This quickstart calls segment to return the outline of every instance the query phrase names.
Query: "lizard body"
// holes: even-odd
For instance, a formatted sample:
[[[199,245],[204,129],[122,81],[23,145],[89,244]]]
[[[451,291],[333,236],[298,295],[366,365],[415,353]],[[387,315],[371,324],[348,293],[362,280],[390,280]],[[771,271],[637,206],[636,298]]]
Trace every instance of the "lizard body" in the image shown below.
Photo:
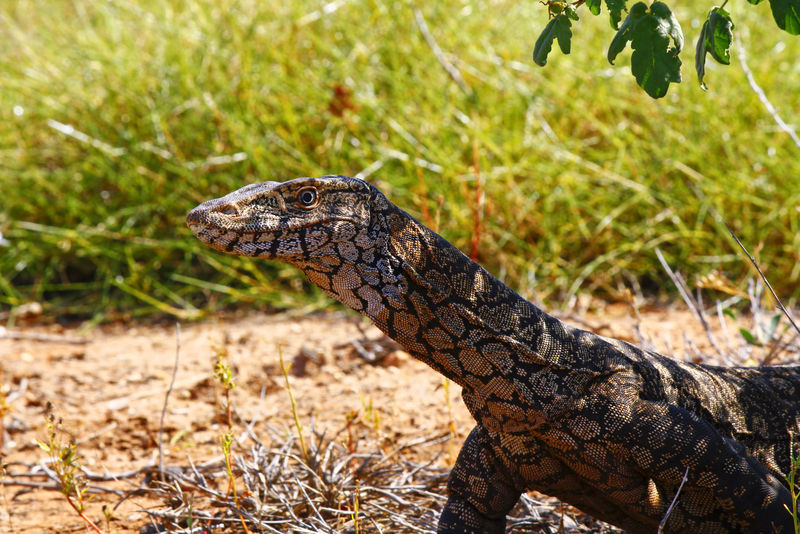
[[[598,518],[634,533],[655,532],[685,475],[687,479],[665,526],[665,532],[791,532],[790,493],[785,481],[792,457],[800,452],[800,367],[725,368],[680,362],[626,343],[570,327],[528,302],[450,244],[389,201],[379,190],[363,181],[338,175],[250,185],[221,198],[204,202],[188,214],[187,222],[194,235],[214,248],[227,253],[286,261],[300,268],[310,280],[329,295],[365,315],[415,357],[461,386],[463,399],[477,423],[466,442],[451,473],[448,500],[439,522],[439,533],[504,532],[505,517],[523,491],[534,490],[557,497]]]

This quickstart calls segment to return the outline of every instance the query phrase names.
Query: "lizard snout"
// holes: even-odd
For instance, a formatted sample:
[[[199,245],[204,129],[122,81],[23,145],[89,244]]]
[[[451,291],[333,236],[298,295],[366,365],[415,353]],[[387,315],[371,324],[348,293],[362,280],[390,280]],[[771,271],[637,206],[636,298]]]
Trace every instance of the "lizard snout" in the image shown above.
[[[221,202],[222,199],[216,199],[204,202],[191,210],[187,215],[186,221],[188,225],[197,224],[207,224],[211,214],[224,215],[230,217],[235,217],[240,215],[240,211],[235,204],[227,202]]]

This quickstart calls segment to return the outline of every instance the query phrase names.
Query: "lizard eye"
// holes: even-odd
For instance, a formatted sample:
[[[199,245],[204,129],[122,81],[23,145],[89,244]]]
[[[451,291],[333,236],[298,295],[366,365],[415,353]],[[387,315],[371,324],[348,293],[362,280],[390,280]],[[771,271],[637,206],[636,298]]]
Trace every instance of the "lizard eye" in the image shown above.
[[[308,209],[311,209],[317,206],[319,202],[319,198],[318,193],[316,188],[312,187],[306,187],[299,190],[297,194],[297,200],[301,207]]]

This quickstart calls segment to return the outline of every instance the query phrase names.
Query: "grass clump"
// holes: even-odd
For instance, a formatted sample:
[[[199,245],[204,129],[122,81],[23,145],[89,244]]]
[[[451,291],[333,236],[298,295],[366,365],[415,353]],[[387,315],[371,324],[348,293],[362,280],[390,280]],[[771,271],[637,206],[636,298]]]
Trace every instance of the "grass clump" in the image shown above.
[[[184,214],[197,203],[252,182],[333,173],[360,175],[378,184],[397,203],[416,215],[441,213],[439,231],[526,295],[535,291],[543,298],[567,298],[581,289],[614,295],[620,283],[634,278],[651,291],[665,282],[652,250],[658,245],[671,263],[701,275],[717,268],[736,281],[747,274],[721,224],[729,220],[743,240],[759,248],[780,293],[796,300],[800,278],[799,157],[789,137],[778,130],[736,67],[716,74],[710,95],[689,81],[655,102],[634,86],[625,66],[609,67],[594,52],[608,33],[605,21],[587,17],[573,39],[574,52],[538,69],[529,57],[541,21],[541,10],[525,2],[439,3],[416,9],[412,3],[357,0],[323,7],[320,2],[112,2],[23,0],[5,5],[0,13],[0,141],[3,145],[0,172],[0,308],[40,300],[52,314],[107,319],[159,314],[188,318],[238,302],[261,308],[320,305],[324,301],[290,267],[219,255],[191,237],[184,225]],[[797,122],[793,88],[800,88],[800,42],[761,23],[762,12],[746,8],[735,17],[755,75],[788,123]],[[461,81],[454,81],[420,30],[422,19]],[[704,6],[686,6],[680,20],[705,17]]]

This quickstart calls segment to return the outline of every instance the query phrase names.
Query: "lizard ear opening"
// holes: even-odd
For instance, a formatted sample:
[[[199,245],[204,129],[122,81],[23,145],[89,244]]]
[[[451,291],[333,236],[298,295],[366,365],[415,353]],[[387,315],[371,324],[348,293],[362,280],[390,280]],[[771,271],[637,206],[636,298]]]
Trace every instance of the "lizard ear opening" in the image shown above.
[[[306,187],[299,190],[296,197],[298,203],[302,208],[309,209],[315,208],[319,203],[319,195],[316,188],[312,186]]]

